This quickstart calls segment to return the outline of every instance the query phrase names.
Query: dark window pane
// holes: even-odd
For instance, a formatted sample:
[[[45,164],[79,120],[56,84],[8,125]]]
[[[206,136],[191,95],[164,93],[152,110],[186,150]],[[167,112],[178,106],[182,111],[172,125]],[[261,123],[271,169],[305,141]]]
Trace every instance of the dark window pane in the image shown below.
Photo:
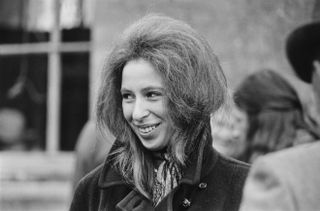
[[[9,150],[13,149],[22,150],[44,149],[45,145],[46,110],[47,76],[47,55],[24,55],[22,56],[1,56],[0,59],[0,148],[3,150]]]
[[[89,85],[88,81],[89,57],[88,53],[67,53],[62,55],[62,82],[61,113],[61,117],[60,132],[61,130],[60,146],[61,150],[73,150],[75,145],[76,140],[79,134],[82,127],[88,118],[88,95]]]
[[[0,26],[0,44],[9,44],[26,43],[47,42],[49,41],[50,34],[48,32],[32,31],[27,31],[22,29]],[[61,38],[63,42],[71,42],[90,41],[90,30],[87,28],[78,27],[76,28],[66,29],[62,29],[61,32]]]
[[[90,41],[90,30],[88,28],[78,27],[77,28],[65,29],[62,30],[62,41],[65,42],[69,42]]]
[[[0,40],[0,44],[8,44],[27,43],[46,42],[49,40],[49,33],[47,32],[37,32],[27,31],[20,29],[16,28],[12,28],[0,26],[0,35],[1,33]]]

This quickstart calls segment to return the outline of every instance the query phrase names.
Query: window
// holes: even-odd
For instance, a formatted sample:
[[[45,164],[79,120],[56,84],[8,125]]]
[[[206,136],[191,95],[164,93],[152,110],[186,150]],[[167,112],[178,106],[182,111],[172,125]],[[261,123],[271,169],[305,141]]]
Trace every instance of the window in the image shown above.
[[[74,149],[76,139],[82,127],[88,118],[89,98],[89,79],[90,31],[83,5],[85,1],[80,0],[3,0],[0,3],[0,115],[0,150],[43,150],[47,152],[69,151]]]

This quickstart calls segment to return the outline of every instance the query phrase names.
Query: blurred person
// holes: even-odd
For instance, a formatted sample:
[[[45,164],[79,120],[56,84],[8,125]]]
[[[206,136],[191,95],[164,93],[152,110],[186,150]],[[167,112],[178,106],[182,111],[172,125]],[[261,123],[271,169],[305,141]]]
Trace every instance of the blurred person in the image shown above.
[[[219,109],[211,118],[210,125],[211,123],[211,131],[213,142],[213,147],[219,152],[226,156],[232,157],[239,160],[244,160],[243,156],[246,145],[246,136],[248,125],[248,121],[246,113],[241,110],[235,105],[231,105],[226,108]]]
[[[16,109],[10,108],[6,108],[2,107],[4,108],[0,108],[0,150],[24,150],[25,148],[26,143],[24,143],[24,134],[26,126],[25,127],[26,123],[25,117],[22,112]]]
[[[105,67],[97,104],[97,120],[99,128],[103,132],[107,126],[117,139],[113,145],[105,163],[81,180],[76,190],[71,206],[70,211],[95,210],[206,210],[238,210],[244,181],[248,171],[248,165],[239,161],[222,156],[213,148],[210,127],[210,115],[231,100],[227,92],[226,79],[217,59],[207,41],[203,38],[186,23],[161,15],[149,15],[132,24],[124,33],[118,43],[110,53]]]
[[[316,138],[316,136],[308,125],[304,120],[303,109],[298,96],[296,92],[286,79],[274,71],[268,69],[264,69],[249,75],[238,87],[234,95],[235,101],[239,108],[247,113],[248,119],[247,141],[243,157],[244,161],[251,163],[258,157],[268,153],[277,151],[300,144],[313,142]]]
[[[73,178],[73,189],[75,189],[76,185],[80,180],[83,177],[88,173],[99,165],[102,164],[111,148],[115,138],[113,136],[110,132],[106,130],[107,134],[104,139],[103,136],[97,131],[96,126],[94,120],[88,120],[82,129],[76,142],[75,154],[76,160]]]
[[[265,211],[269,210],[286,211],[293,211],[297,210],[310,211],[320,210],[320,164],[320,141],[295,147],[279,152],[270,154],[264,157],[259,158],[253,165],[245,186],[243,199],[240,211]],[[320,13],[320,1],[316,1],[315,5],[314,14],[315,19],[314,22],[308,23],[297,28],[287,37],[286,47],[288,59],[299,78],[308,83],[312,86],[318,101],[316,110],[320,111]]]
[[[11,107],[1,107],[0,110],[0,150],[13,151],[27,151],[40,150],[38,143],[39,138],[35,130],[31,128],[27,128],[27,121],[26,117],[22,111],[18,109]]]

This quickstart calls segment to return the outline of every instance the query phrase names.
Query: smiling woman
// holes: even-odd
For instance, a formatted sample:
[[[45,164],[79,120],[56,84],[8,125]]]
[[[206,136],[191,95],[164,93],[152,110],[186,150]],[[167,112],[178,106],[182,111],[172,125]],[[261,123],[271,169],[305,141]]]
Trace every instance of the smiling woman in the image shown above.
[[[102,134],[108,127],[117,139],[114,144],[105,163],[83,178],[76,189],[70,210],[179,210],[187,208],[191,210],[237,210],[241,199],[242,188],[249,167],[244,163],[224,157],[212,148],[212,141],[210,127],[210,115],[223,106],[227,106],[230,102],[226,80],[218,60],[207,41],[185,23],[168,17],[156,15],[148,15],[130,26],[123,34],[121,38],[109,55],[103,74],[97,105],[97,123]]]

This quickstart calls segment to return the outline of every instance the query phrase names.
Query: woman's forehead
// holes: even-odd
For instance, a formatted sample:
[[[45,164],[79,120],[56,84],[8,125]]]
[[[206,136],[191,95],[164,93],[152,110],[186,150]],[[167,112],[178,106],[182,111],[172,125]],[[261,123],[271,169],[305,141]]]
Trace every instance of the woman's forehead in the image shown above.
[[[142,86],[146,86],[163,87],[163,80],[161,75],[160,74],[154,67],[151,63],[143,59],[135,59],[137,60],[132,60],[127,63],[124,67],[122,73],[122,87]]]

